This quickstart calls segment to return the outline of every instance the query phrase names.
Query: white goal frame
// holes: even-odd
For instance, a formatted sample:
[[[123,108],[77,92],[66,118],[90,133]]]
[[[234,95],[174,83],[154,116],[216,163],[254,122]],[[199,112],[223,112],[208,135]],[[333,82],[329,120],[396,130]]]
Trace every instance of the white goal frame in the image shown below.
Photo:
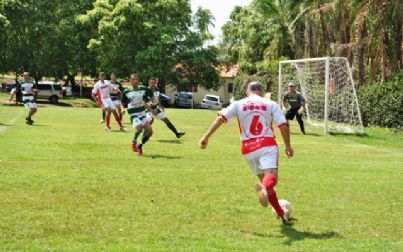
[[[352,88],[353,94],[354,99],[358,110],[359,130],[360,135],[364,133],[364,128],[356,90],[351,68],[347,58],[341,57],[322,57],[318,58],[311,58],[292,60],[285,60],[279,62],[279,76],[278,97],[278,101],[281,105],[284,88],[284,85],[287,85],[287,83],[283,83],[283,77],[282,72],[284,64],[292,64],[295,68],[298,76],[298,65],[295,63],[317,62],[321,61],[325,63],[325,82],[324,93],[323,95],[325,100],[324,105],[324,112],[323,123],[316,123],[312,121],[310,116],[309,105],[310,101],[307,101],[306,111],[308,120],[308,123],[314,126],[318,126],[323,127],[325,135],[329,134],[329,93],[330,71],[330,60],[335,59],[340,61],[344,61],[348,69],[348,78]],[[304,80],[305,79],[296,77],[296,81],[300,84],[301,88],[301,92],[304,97],[307,97],[305,93]]]

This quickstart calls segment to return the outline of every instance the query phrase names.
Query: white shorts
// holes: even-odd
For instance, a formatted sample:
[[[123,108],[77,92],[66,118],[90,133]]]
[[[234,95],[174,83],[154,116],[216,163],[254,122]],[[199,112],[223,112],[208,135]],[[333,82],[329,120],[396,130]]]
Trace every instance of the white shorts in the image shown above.
[[[116,107],[120,106],[121,104],[121,100],[114,100],[113,102]]]
[[[269,169],[277,169],[278,167],[278,147],[276,146],[272,146],[268,147],[264,147],[257,150],[253,152],[243,155],[244,158],[249,165],[253,172],[255,176],[259,175],[260,174],[264,174],[264,170]]]
[[[132,127],[135,128],[136,128],[141,125],[142,126],[146,125],[147,122],[148,124],[148,119],[145,113],[141,113],[137,116],[133,116],[131,120],[132,120]]]
[[[28,103],[24,103],[24,107],[27,108],[32,109],[33,108],[37,108],[37,106],[35,102],[26,102]]]
[[[102,98],[102,102],[103,106],[105,109],[110,108],[108,109],[115,110],[116,108],[116,107],[114,103],[111,99],[112,98]]]
[[[165,114],[162,111],[156,115],[153,115],[151,112],[147,112],[146,115],[148,120],[151,121],[153,116],[155,118],[157,118],[155,119],[161,120],[166,118]]]

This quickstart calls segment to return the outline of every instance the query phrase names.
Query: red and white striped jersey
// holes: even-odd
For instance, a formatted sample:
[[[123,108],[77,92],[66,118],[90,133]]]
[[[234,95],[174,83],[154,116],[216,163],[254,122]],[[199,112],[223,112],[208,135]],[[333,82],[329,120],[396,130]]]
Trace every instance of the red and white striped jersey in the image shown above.
[[[104,82],[98,81],[94,86],[92,92],[93,94],[97,94],[97,92],[98,90],[102,99],[109,98],[110,98],[110,94],[111,90],[113,90],[114,87],[109,81],[105,80]]]
[[[229,106],[219,112],[219,115],[223,116],[225,120],[229,120],[234,117],[237,117],[241,136],[241,141],[246,142],[252,139],[264,139],[271,142],[269,143],[261,143],[262,147],[269,145],[276,145],[274,138],[274,133],[272,127],[272,122],[280,126],[286,123],[286,119],[281,110],[279,105],[272,101],[256,95],[252,95],[244,99],[234,102]]]

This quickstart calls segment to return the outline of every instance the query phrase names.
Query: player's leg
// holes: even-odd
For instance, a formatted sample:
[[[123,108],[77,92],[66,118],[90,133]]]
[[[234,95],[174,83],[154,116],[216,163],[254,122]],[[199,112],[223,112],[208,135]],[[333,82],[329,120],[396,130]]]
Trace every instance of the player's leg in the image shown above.
[[[111,130],[110,123],[110,119],[112,111],[109,107],[105,107],[106,113],[106,121],[105,119],[106,125],[106,130],[109,131]]]
[[[181,138],[185,133],[185,132],[178,131],[175,127],[165,115],[161,116],[160,116],[162,121],[163,121],[170,130],[175,134],[177,138]],[[161,113],[157,115],[157,117],[162,113],[163,115],[162,111]]]
[[[296,113],[295,109],[289,108],[291,109],[287,110],[285,117],[287,121],[287,125],[290,129],[289,123],[289,120],[292,120],[290,121],[294,120],[294,118]]]
[[[152,127],[151,126],[147,119],[148,118],[144,118],[144,127],[143,125],[144,130],[143,135],[141,141],[141,142],[137,147],[139,151],[139,154],[142,155],[142,149],[144,145],[151,137],[153,133]]]
[[[284,212],[279,203],[276,192],[274,188],[276,186],[278,179],[278,168],[277,170],[278,162],[278,148],[275,146],[271,147],[266,147],[261,149],[259,154],[261,155],[259,159],[259,166],[261,167],[261,171],[258,175],[260,182],[261,183],[257,183],[256,188],[259,194],[259,200],[263,206],[267,206],[267,202],[274,208],[278,216],[281,217],[284,222],[288,221],[287,220],[284,214]],[[267,201],[265,201],[262,197],[267,196]]]
[[[29,112],[27,117],[26,118],[26,123],[30,125],[31,125],[35,122],[32,120],[32,116],[37,112],[36,103],[28,102],[30,103],[26,103],[25,106],[27,108],[29,108]]]
[[[122,124],[121,119],[120,121],[120,117],[116,109],[111,109],[111,110],[113,114],[115,119],[119,126],[121,131],[123,132],[127,131],[126,130]]]
[[[106,114],[106,110],[102,107],[102,120],[101,118],[100,123],[104,123],[105,121]]]
[[[141,120],[137,117],[131,117],[132,125],[135,130],[135,132],[131,143],[131,147],[134,152],[138,152],[137,143],[138,138],[141,133],[143,130],[143,126]]]
[[[148,120],[150,125],[152,125],[154,121],[154,117],[151,112],[148,111],[146,114],[147,120]]]
[[[305,135],[305,132],[304,123],[302,119],[302,115],[300,115],[297,111],[296,116],[297,122],[298,122],[302,133]]]

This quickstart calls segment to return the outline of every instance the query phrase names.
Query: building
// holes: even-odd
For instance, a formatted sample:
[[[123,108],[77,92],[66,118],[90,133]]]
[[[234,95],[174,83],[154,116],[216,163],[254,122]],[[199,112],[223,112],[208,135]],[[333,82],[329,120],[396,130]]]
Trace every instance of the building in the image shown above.
[[[212,89],[208,90],[200,86],[194,85],[193,88],[193,92],[194,100],[195,104],[200,104],[202,100],[205,95],[210,94],[220,96],[224,103],[225,104],[229,104],[231,99],[233,96],[235,79],[239,72],[239,65],[233,65],[229,70],[223,67],[219,69],[220,71],[220,81],[222,84],[218,90],[214,90]],[[172,98],[174,98],[178,91],[175,86],[167,86],[164,93]]]

